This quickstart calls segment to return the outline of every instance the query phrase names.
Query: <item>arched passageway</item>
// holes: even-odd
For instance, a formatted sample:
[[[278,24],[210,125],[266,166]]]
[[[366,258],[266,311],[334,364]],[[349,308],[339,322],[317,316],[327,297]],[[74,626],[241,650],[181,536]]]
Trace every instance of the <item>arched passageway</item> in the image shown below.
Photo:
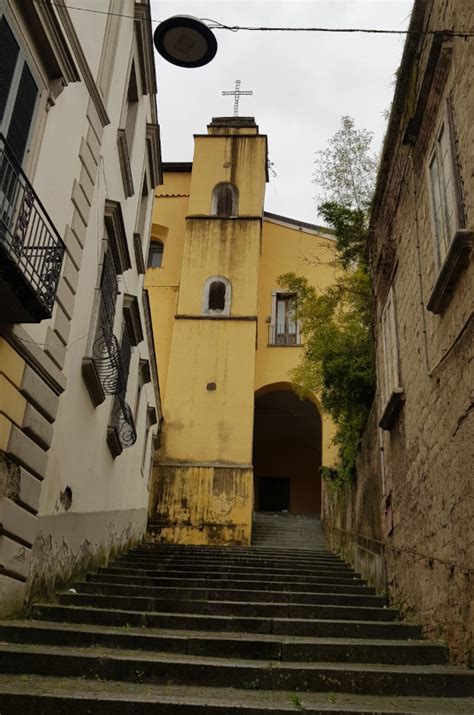
[[[256,394],[255,407],[253,455],[255,498],[254,507],[255,511],[287,511],[293,513],[320,513],[321,505],[321,478],[320,473],[322,441],[322,426],[320,414],[315,404],[308,398],[300,399],[291,388],[276,385],[274,389],[264,388]]]

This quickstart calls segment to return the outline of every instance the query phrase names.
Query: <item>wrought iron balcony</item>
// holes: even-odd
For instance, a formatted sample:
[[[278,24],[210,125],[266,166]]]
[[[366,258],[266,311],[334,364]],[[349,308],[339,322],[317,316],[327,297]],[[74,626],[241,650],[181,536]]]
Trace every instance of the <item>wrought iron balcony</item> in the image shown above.
[[[114,458],[120,455],[124,449],[131,447],[136,441],[137,435],[131,408],[125,400],[122,394],[115,398],[110,424],[107,431],[107,441],[110,450]]]
[[[268,346],[300,346],[302,343],[300,329],[298,324],[273,324],[273,323],[268,326],[269,331],[268,334]]]
[[[129,448],[136,442],[137,436],[132,411],[125,399],[127,382],[131,357],[131,346],[129,334],[127,328],[125,328],[120,349],[119,373],[122,386],[115,399],[110,421],[107,432],[107,441],[113,457],[119,456],[123,450]]]
[[[0,133],[0,322],[17,322],[33,323],[51,317],[61,270],[65,247],[45,209],[7,143],[4,136]]]
[[[114,326],[115,308],[118,292],[118,285],[116,272],[113,259],[112,251],[108,250],[105,256],[101,279],[100,294],[100,302],[96,335],[92,348],[92,360],[88,359],[83,367],[83,371],[95,405],[99,404],[104,401],[106,395],[116,395],[123,389],[123,382],[120,357],[120,345],[113,331]]]

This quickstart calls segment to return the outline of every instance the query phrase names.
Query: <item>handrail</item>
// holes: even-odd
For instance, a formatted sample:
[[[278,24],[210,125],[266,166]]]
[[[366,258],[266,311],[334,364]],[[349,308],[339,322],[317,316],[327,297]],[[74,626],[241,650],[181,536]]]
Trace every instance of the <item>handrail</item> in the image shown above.
[[[408,553],[419,558],[425,559],[429,561],[436,561],[452,567],[454,567],[466,573],[474,573],[474,567],[472,568],[468,566],[461,565],[456,562],[431,555],[422,554],[414,549],[399,547],[393,545],[375,538],[360,534],[351,531],[347,531],[331,525],[323,521],[324,526],[334,531],[337,531],[341,533],[374,542],[384,547],[384,549],[388,549],[402,553]]]

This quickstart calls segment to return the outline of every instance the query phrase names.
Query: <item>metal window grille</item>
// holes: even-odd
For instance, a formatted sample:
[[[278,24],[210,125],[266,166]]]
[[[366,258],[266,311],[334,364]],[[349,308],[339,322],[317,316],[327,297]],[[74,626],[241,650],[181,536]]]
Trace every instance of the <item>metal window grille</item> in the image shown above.
[[[123,333],[122,342],[120,350],[120,362],[121,388],[115,399],[112,411],[111,422],[110,426],[114,431],[118,441],[122,450],[130,447],[135,443],[137,436],[132,411],[125,398],[129,372],[132,350],[129,332],[125,324]]]
[[[115,309],[118,292],[117,276],[112,251],[108,250],[105,256],[102,273],[100,289],[100,303],[96,337],[93,346],[93,359],[104,393],[115,395],[119,393],[122,387],[122,382],[120,358],[120,347],[117,339],[113,331],[114,327]]]

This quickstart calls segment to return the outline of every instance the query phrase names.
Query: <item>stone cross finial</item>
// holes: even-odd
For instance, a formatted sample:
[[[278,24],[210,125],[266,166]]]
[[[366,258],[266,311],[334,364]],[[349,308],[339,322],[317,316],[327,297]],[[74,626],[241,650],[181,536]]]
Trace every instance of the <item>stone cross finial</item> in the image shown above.
[[[234,95],[234,116],[238,116],[239,102],[240,96],[245,95],[253,95],[253,91],[241,91],[240,88],[241,81],[236,79],[235,84],[235,91],[222,91],[222,95]]]

